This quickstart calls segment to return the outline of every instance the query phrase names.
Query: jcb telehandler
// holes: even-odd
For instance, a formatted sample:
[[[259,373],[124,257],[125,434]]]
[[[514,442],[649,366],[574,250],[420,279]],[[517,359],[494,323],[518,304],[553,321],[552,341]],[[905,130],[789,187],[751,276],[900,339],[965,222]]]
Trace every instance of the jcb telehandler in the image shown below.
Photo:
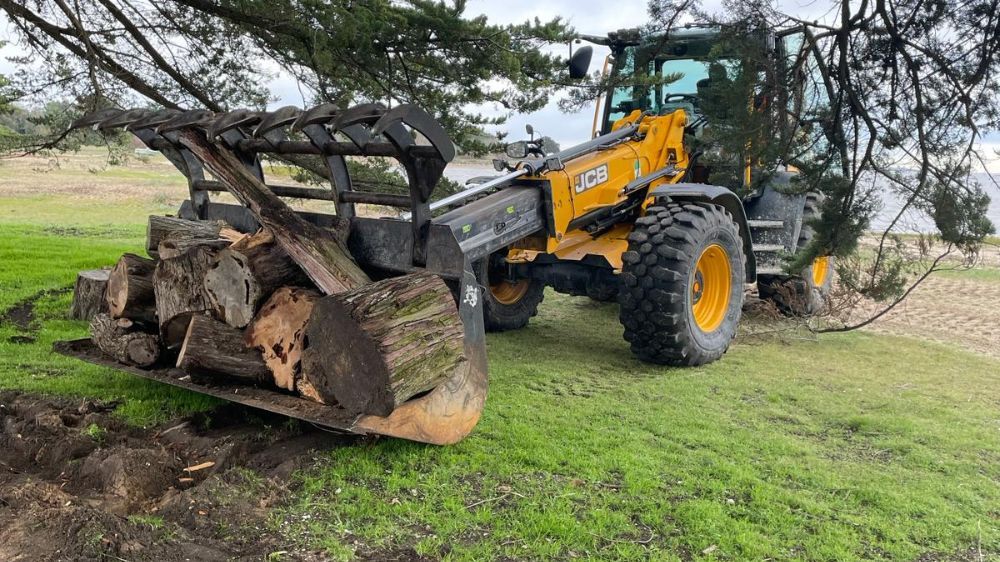
[[[698,365],[720,358],[734,337],[741,314],[745,284],[757,282],[762,297],[772,299],[786,312],[806,316],[820,309],[832,283],[831,258],[819,257],[806,271],[791,275],[783,271],[783,257],[802,249],[812,237],[809,221],[819,214],[819,195],[788,195],[789,190],[775,189],[792,177],[788,170],[771,175],[765,185],[751,186],[752,165],[746,163],[741,186],[707,185],[712,163],[692,152],[685,140],[699,136],[707,121],[702,109],[703,95],[725,85],[726,68],[740,68],[742,54],[718,55],[719,29],[695,25],[664,36],[642,37],[636,30],[588,40],[610,47],[611,74],[619,86],[604,95],[600,137],[558,154],[544,155],[535,140],[509,145],[508,156],[522,158],[517,164],[499,163],[513,172],[503,178],[508,195],[526,193],[513,209],[526,209],[496,232],[517,224],[538,204],[537,219],[545,226],[515,240],[480,264],[476,274],[488,288],[484,312],[488,331],[522,328],[536,312],[546,285],[560,292],[603,300],[619,299],[620,319],[633,352],[643,360],[674,365]],[[787,37],[760,36],[779,69],[785,56]],[[441,216],[441,222],[459,221],[491,203],[487,199]],[[573,59],[578,76],[589,63],[590,47],[583,47]],[[791,78],[784,87],[794,95],[796,86]]]
[[[426,270],[451,282],[464,329],[464,352],[469,364],[431,391],[396,407],[389,416],[351,415],[344,410],[264,388],[194,384],[171,364],[149,368],[123,367],[101,356],[88,339],[59,343],[59,352],[159,381],[353,433],[377,433],[437,444],[454,443],[469,433],[479,419],[488,387],[484,331],[521,328],[536,312],[545,288],[605,300],[619,298],[621,322],[634,353],[643,360],[674,365],[698,365],[720,358],[735,335],[746,285],[757,281],[761,294],[798,313],[810,313],[820,304],[831,282],[831,261],[820,257],[808,270],[792,276],[782,270],[782,256],[799,250],[812,235],[807,221],[817,213],[817,198],[778,188],[791,174],[781,173],[741,197],[733,187],[706,184],[711,165],[685,143],[704,129],[701,93],[720,78],[708,57],[720,34],[715,28],[693,27],[655,38],[624,31],[588,41],[610,46],[611,72],[627,85],[605,93],[602,124],[591,141],[548,155],[536,141],[512,144],[497,169],[506,173],[434,202],[431,195],[456,151],[441,125],[418,107],[367,104],[345,109],[328,103],[305,110],[289,107],[270,112],[239,110],[218,114],[200,110],[102,110],[76,122],[100,130],[124,128],[161,153],[188,178],[190,197],[178,213],[186,219],[224,220],[235,229],[252,232],[260,226],[248,208],[211,201],[210,193],[227,190],[224,184],[211,178],[177,132],[197,129],[220,150],[230,151],[260,181],[266,180],[261,155],[320,157],[328,170],[330,190],[267,183],[270,192],[280,197],[329,201],[349,224],[347,245],[356,263],[374,279]],[[348,157],[394,157],[407,172],[409,195],[359,189],[346,167]],[[357,215],[358,203],[403,209],[405,214],[378,218]],[[592,49],[580,47],[570,61],[571,75],[586,74]],[[300,216],[320,226],[331,224],[330,214],[300,212]],[[767,35],[767,51],[782,58],[784,40]],[[680,75],[680,79],[649,86],[648,75]],[[746,166],[743,192],[750,183],[751,166]]]

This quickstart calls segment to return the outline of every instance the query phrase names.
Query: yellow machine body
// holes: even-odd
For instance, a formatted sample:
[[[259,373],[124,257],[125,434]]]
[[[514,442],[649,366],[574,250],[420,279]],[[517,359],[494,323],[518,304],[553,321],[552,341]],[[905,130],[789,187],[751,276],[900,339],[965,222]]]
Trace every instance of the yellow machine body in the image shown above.
[[[584,230],[572,227],[573,221],[603,208],[621,203],[626,199],[624,188],[629,182],[672,164],[681,172],[687,167],[689,157],[683,143],[687,116],[683,110],[679,109],[669,114],[661,116],[643,116],[637,111],[616,122],[613,130],[641,119],[639,131],[642,139],[638,141],[629,140],[569,161],[562,170],[548,171],[538,176],[527,176],[525,181],[547,181],[551,189],[554,235],[543,235],[544,239],[528,238],[514,245],[508,255],[508,262],[521,263],[533,261],[540,253],[550,254],[562,260],[578,261],[588,256],[602,256],[617,273],[621,270],[623,253],[627,250],[627,238],[633,227],[632,222],[619,223],[596,237]],[[667,183],[679,181],[682,173],[651,182],[648,189]]]

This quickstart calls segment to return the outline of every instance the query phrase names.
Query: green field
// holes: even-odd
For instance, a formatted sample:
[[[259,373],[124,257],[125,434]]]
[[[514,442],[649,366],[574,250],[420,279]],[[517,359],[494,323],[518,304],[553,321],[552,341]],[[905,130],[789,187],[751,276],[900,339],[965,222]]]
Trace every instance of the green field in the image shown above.
[[[549,293],[539,315],[526,330],[488,337],[491,385],[484,417],[472,436],[457,445],[444,448],[386,439],[333,449],[295,477],[300,483],[284,507],[270,514],[269,525],[291,541],[345,559],[354,551],[391,553],[410,548],[427,557],[460,560],[512,559],[739,560],[989,560],[1000,555],[1000,362],[918,340],[861,333],[824,337],[741,338],[721,362],[695,369],[658,368],[635,361],[621,338],[615,307]],[[75,271],[113,263],[121,253],[142,248],[144,213],[164,210],[158,205],[124,201],[112,217],[95,204],[71,205],[43,197],[0,199],[0,383],[0,388],[123,400],[117,412],[131,423],[149,426],[189,412],[211,408],[215,401],[51,354],[52,341],[85,335],[86,325],[65,318]]]

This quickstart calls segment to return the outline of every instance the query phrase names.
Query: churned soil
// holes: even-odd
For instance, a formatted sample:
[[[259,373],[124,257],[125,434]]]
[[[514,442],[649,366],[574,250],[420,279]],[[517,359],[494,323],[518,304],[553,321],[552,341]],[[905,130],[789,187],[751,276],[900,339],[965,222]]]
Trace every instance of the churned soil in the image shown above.
[[[300,550],[290,539],[277,535],[267,523],[294,485],[293,472],[313,462],[317,452],[342,444],[345,438],[278,418],[247,417],[247,411],[234,405],[147,431],[126,426],[112,412],[115,404],[34,396],[0,391],[0,561],[101,560],[211,561],[218,560],[260,560],[279,552],[282,560],[323,560],[322,554]]]

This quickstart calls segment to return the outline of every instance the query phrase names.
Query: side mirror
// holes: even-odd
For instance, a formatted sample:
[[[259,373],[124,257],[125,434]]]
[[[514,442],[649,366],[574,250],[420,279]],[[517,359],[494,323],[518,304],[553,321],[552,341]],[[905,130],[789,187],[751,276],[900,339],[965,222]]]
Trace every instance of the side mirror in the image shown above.
[[[590,46],[584,46],[579,48],[573,53],[568,62],[570,78],[576,80],[586,77],[588,73],[594,49]]]
[[[519,141],[508,144],[505,149],[505,152],[508,157],[515,159],[522,159],[527,157],[528,151],[528,143],[525,141]]]
[[[526,133],[530,136],[528,137],[533,137],[534,131],[534,130],[531,124],[526,124],[525,129]]]

